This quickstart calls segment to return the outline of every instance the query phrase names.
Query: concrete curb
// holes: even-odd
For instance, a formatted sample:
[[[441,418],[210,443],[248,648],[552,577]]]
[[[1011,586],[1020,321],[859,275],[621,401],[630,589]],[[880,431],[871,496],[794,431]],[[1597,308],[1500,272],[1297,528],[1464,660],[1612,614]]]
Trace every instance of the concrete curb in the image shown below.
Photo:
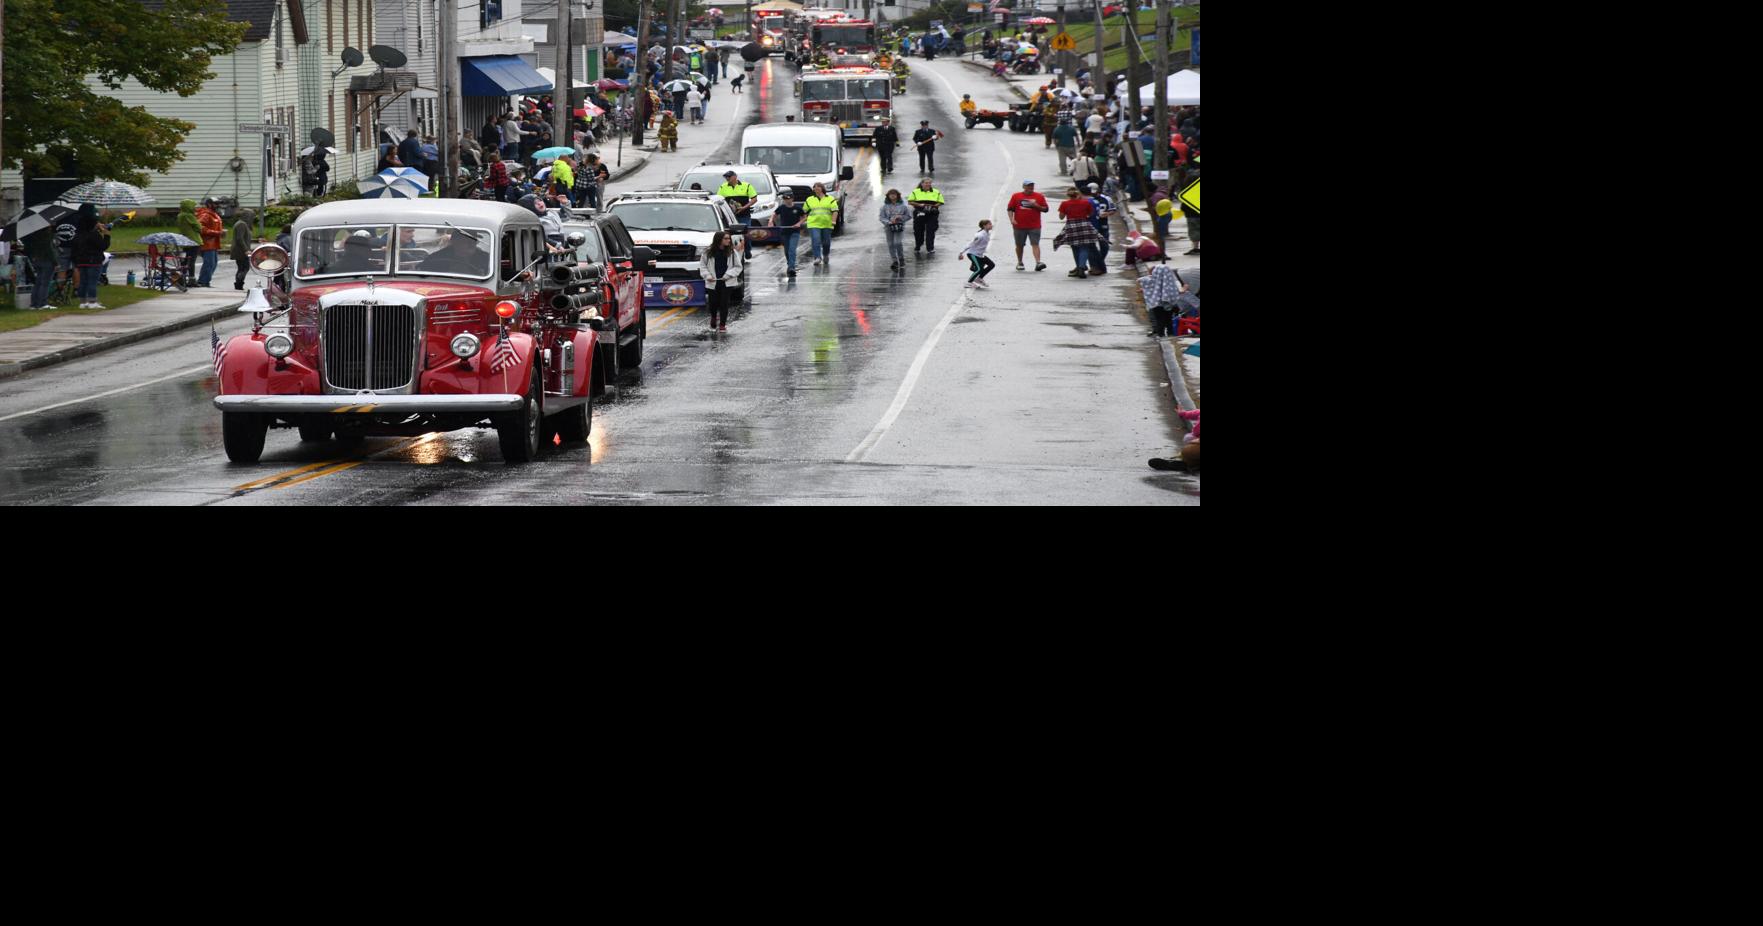
[[[241,298],[241,302],[228,307],[212,310],[204,314],[112,336],[18,362],[0,364],[0,380],[11,378],[30,371],[152,339],[157,337],[222,319],[235,313],[244,302]]]
[[[653,152],[643,149],[638,149],[640,156],[635,158],[632,164],[612,170],[609,176],[608,183],[620,180],[635,173],[647,164]],[[605,161],[605,155],[602,148],[601,159]]]
[[[1176,345],[1173,338],[1166,338],[1159,343],[1163,360],[1169,375],[1169,379],[1172,397],[1183,410],[1194,410],[1196,406],[1192,399],[1185,381],[1185,375],[1178,355],[1175,350]]]

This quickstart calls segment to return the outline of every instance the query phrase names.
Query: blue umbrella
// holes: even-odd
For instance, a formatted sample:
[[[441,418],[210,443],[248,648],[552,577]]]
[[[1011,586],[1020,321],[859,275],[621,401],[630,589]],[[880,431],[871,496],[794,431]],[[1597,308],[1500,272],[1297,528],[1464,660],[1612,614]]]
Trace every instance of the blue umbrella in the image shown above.
[[[574,148],[566,146],[555,146],[537,151],[533,156],[535,160],[540,160],[555,159],[562,156],[575,154]]]

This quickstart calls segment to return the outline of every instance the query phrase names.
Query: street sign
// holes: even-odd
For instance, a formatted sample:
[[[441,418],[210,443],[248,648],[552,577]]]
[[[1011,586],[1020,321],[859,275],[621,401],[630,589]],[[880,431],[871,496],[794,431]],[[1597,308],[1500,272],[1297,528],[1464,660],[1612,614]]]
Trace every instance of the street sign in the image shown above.
[[[972,13],[979,13],[985,11],[985,5],[982,3],[969,3],[967,6],[967,12]]]
[[[1075,49],[1076,45],[1075,39],[1068,33],[1062,32],[1053,37],[1050,43],[1050,47],[1059,51],[1071,51]]]
[[[1200,213],[1200,180],[1196,179],[1180,193],[1179,198],[1184,207],[1191,207],[1196,214]]]
[[[1162,181],[1170,179],[1171,172],[1167,170],[1152,170],[1149,175],[1153,181]]]
[[[291,134],[291,127],[270,123],[238,123],[238,134]]]

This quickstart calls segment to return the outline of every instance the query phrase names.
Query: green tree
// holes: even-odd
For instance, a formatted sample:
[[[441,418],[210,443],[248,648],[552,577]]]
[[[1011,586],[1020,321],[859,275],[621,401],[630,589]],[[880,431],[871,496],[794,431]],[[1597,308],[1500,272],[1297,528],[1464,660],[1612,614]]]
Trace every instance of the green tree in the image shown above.
[[[149,4],[130,0],[5,0],[5,21],[3,167],[22,167],[34,173],[52,173],[75,163],[82,174],[138,184],[148,183],[147,171],[164,172],[185,156],[178,148],[195,126],[191,122],[155,116],[142,107],[128,107],[87,87],[88,74],[113,90],[130,78],[151,89],[189,97],[214,75],[210,68],[213,57],[232,53],[243,38],[246,24],[229,22],[223,0],[165,0]]]

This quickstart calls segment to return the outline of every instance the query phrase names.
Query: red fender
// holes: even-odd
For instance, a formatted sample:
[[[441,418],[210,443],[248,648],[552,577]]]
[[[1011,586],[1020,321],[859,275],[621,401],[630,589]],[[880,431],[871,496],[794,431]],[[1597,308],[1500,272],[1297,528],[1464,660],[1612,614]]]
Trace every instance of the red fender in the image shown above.
[[[483,338],[478,355],[469,360],[470,371],[465,371],[460,361],[450,353],[445,355],[445,360],[422,374],[420,392],[424,394],[456,395],[461,394],[525,394],[531,380],[534,360],[534,338],[529,334],[511,331],[510,340],[518,359],[514,365],[500,372],[492,371],[492,360],[499,341],[499,334]]]
[[[599,333],[589,329],[576,332],[573,339],[574,349],[574,368],[573,396],[584,397],[590,394],[599,338]]]
[[[261,333],[252,335],[237,335],[227,340],[225,357],[219,378],[219,395],[316,395],[322,392],[319,375],[316,370],[303,364],[296,353],[284,359],[279,365],[264,349],[265,336]]]

